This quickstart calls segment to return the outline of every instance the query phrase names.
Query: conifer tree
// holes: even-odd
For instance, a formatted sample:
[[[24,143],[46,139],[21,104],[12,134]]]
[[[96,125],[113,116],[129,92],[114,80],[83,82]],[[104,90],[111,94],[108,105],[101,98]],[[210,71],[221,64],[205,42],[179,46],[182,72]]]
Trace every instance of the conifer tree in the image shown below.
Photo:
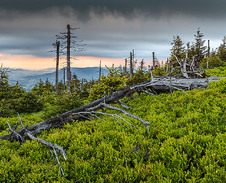
[[[207,47],[205,45],[204,47],[205,40],[203,40],[204,35],[205,34],[201,33],[200,28],[198,28],[197,33],[195,36],[194,34],[195,38],[195,42],[193,46],[194,46],[194,55],[192,56],[195,56],[195,66],[198,67],[199,67],[200,63],[204,58],[206,54],[207,50],[206,51]]]
[[[181,38],[179,37],[181,36],[173,36],[173,42],[170,44],[172,45],[171,52],[171,59],[170,59],[172,64],[175,65],[178,65],[176,64],[177,62],[177,61],[175,57],[177,57],[178,61],[179,59],[180,61],[185,59],[185,55],[186,56],[184,43],[183,43]]]
[[[9,73],[8,69],[3,67],[3,65],[1,65],[0,70],[0,99],[7,97],[9,93],[9,89],[10,87],[8,80],[9,78],[8,71]]]
[[[226,36],[224,36],[223,43],[219,46],[217,54],[220,59],[224,62],[226,62]]]

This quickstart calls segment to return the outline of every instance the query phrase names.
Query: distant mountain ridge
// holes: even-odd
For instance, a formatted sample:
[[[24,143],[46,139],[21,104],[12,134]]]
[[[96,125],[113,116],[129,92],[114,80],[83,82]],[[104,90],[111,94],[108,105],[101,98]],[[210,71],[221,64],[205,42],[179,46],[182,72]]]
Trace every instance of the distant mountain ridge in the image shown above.
[[[40,79],[44,81],[46,81],[47,78],[48,80],[48,81],[54,84],[55,82],[55,76],[56,72],[52,70],[54,70],[55,69],[43,70],[39,70],[35,71],[31,70],[15,69],[9,69],[9,82],[11,85],[15,85],[17,81],[20,83],[18,84],[27,90],[28,90],[35,86],[35,85]],[[98,79],[99,75],[99,69],[98,67],[94,67],[78,68],[72,67],[71,69],[72,77],[74,73],[75,74],[77,75],[78,79],[82,79],[83,78],[87,80],[89,80],[94,79],[94,80]],[[59,71],[59,81],[63,81],[63,69],[62,69],[60,70]],[[107,70],[106,68],[102,68],[102,75],[106,75],[107,74]]]

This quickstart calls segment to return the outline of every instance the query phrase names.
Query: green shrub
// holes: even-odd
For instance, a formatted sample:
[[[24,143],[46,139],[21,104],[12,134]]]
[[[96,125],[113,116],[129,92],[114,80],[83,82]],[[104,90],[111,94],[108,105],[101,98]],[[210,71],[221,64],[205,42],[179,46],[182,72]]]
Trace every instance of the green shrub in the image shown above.
[[[126,82],[127,85],[131,85],[140,83],[151,79],[151,75],[150,72],[147,72],[147,73],[144,71],[140,69],[139,70],[135,72],[133,78],[128,78]]]
[[[67,153],[67,161],[59,153],[59,158],[66,177],[60,177],[59,168],[57,164],[53,167],[53,159],[50,159],[51,155],[48,148],[40,144],[36,141],[27,141],[22,144],[16,142],[0,141],[0,182],[176,182],[210,182],[223,183],[226,179],[226,165],[225,161],[226,153],[226,138],[225,121],[226,97],[225,90],[220,89],[225,87],[225,78],[217,82],[210,83],[207,89],[187,91],[187,95],[180,91],[173,92],[172,95],[166,93],[154,96],[150,96],[142,94],[126,103],[135,109],[131,112],[151,123],[148,134],[142,123],[124,115],[120,115],[128,121],[140,128],[140,130],[133,128],[124,121],[119,119],[120,125],[112,118],[108,116],[100,116],[103,120],[98,119],[91,121],[76,121],[71,124],[67,124],[60,129],[52,129],[49,131],[43,131],[38,137],[50,142],[55,143],[65,148]],[[73,107],[76,97],[71,95],[48,100],[50,101],[44,105],[52,107],[56,106]],[[24,114],[21,119],[26,123],[32,124],[42,119]],[[0,119],[0,129],[4,129],[7,127],[5,123],[6,118]],[[17,118],[7,118],[10,124],[14,126],[17,121]],[[107,110],[105,112],[113,112]]]
[[[163,76],[168,74],[169,73],[165,72],[165,69],[160,67],[156,67],[152,72],[153,72],[153,76]]]
[[[220,89],[218,90],[222,93],[226,93],[226,78],[223,78],[218,81],[210,82],[210,84],[208,86],[209,89]]]
[[[54,117],[60,114],[68,111],[79,107],[83,105],[83,103],[82,101],[77,94],[73,93],[71,94],[64,95],[54,96],[53,101],[52,99],[50,103],[45,103],[44,112],[43,117],[46,119],[53,117]]]
[[[207,61],[208,63],[208,68],[222,67],[226,66],[226,63],[220,59],[217,55],[213,54],[210,56],[210,58],[207,57],[202,60],[201,63],[201,67],[205,68],[206,70],[207,66]]]
[[[41,101],[39,96],[32,94],[34,93],[29,92],[27,93],[26,93],[21,97],[17,99],[13,99],[12,102],[14,106],[14,110],[20,113],[26,113],[37,112],[43,109],[43,102]]]
[[[121,75],[120,70],[121,69],[114,68],[114,66],[111,68],[107,68],[108,70],[108,75],[106,76],[102,76],[100,82],[101,83],[98,83],[94,84],[90,92],[89,99],[92,101],[103,97],[104,96],[104,92],[106,92],[106,95],[110,94],[110,93],[118,90],[126,86],[126,77]]]
[[[0,117],[8,117],[16,115],[16,111],[15,110],[10,102],[4,99],[3,98],[0,102]]]
[[[208,75],[220,77],[226,77],[226,67],[217,67],[219,68],[211,69],[207,70],[206,73]]]

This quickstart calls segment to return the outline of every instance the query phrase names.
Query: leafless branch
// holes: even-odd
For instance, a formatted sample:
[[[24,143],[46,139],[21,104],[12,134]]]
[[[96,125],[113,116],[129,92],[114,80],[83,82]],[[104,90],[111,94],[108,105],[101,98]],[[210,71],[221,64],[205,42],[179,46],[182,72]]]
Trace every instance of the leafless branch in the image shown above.
[[[121,102],[121,100],[119,100],[118,103],[124,108],[128,110],[129,109],[134,109]]]
[[[56,152],[56,148],[59,151],[65,160],[67,159],[66,157],[66,153],[64,149],[60,146],[56,144],[53,144],[42,139],[38,138],[34,136],[33,136],[31,132],[27,130],[27,124],[25,128],[23,124],[23,123],[19,114],[18,113],[19,120],[21,124],[23,130],[25,130],[25,136],[29,137],[32,140],[36,140],[40,143],[48,147],[49,148],[51,148],[54,152],[56,159],[58,163],[61,175],[64,176],[64,173],[59,160],[58,157],[57,153]],[[22,137],[17,131],[16,133],[16,128],[14,129],[13,130],[7,121],[6,120],[7,125],[8,125],[11,132],[16,135],[19,141],[21,140],[23,142],[25,141],[24,137]]]

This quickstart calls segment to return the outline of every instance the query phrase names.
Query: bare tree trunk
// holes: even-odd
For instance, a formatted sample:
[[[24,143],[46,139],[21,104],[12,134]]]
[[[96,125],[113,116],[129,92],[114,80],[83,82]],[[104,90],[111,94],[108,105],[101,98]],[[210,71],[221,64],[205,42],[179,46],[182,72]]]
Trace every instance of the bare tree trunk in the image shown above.
[[[130,54],[130,78],[133,78],[133,55],[131,51]]]
[[[133,68],[133,70],[135,66],[135,62],[134,58],[135,60],[134,48],[132,51],[132,58]]]
[[[125,64],[124,71],[124,75],[128,74],[127,73],[127,59],[125,59]]]
[[[187,77],[188,79],[187,69],[186,71],[187,62],[186,64],[187,59],[186,59],[181,63],[183,64],[183,68],[182,72],[186,79]]]
[[[99,82],[100,84],[101,76],[101,61],[100,59],[99,72]]]
[[[152,52],[153,65],[153,71],[155,68],[155,52]]]
[[[65,66],[63,69],[63,79],[64,87],[64,91],[66,89],[65,76]]]
[[[58,77],[59,65],[59,51],[60,43],[58,40],[56,43],[57,50],[56,51],[56,93],[58,90],[58,81],[59,75]]]
[[[71,29],[69,23],[67,26],[67,83],[68,93],[71,93],[70,89],[71,77],[70,62],[70,54],[71,38],[71,34],[70,36],[71,32]]]
[[[141,70],[143,70],[144,64],[144,59],[142,59],[141,64]]]
[[[210,40],[208,40],[208,58],[210,58]],[[208,64],[209,60],[207,60],[207,70],[208,68],[209,62]]]
[[[208,40],[208,55],[207,55],[209,59],[210,55],[210,40]]]

